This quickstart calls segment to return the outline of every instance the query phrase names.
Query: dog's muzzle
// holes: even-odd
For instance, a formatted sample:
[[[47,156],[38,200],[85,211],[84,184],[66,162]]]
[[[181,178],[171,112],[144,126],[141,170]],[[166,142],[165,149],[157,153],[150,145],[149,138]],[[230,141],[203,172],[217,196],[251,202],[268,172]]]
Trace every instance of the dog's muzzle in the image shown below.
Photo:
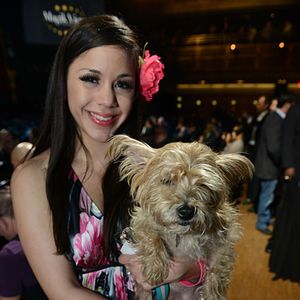
[[[180,220],[185,221],[189,221],[194,217],[195,213],[195,208],[187,205],[188,204],[185,204],[177,208],[177,214],[180,219]]]

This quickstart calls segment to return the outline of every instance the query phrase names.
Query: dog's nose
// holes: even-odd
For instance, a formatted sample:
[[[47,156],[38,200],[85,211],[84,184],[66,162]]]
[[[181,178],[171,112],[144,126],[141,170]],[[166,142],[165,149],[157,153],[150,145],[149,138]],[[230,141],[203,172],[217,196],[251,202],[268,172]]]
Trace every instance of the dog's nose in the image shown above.
[[[195,213],[195,209],[192,207],[185,204],[177,208],[177,213],[180,219],[187,221],[192,219]]]

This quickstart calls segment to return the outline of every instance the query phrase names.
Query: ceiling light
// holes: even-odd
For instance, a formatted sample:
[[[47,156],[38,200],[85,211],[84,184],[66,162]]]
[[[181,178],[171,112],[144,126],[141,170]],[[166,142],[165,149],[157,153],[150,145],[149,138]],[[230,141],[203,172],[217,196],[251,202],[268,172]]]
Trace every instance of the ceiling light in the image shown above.
[[[230,43],[230,50],[232,51],[236,50],[236,46],[237,48],[236,44],[232,43],[231,45]]]

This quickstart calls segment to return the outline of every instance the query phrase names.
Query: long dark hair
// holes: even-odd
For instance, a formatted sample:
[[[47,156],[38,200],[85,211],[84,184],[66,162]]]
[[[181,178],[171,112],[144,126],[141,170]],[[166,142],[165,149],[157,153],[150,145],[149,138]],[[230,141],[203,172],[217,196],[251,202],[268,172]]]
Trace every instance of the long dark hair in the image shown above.
[[[110,258],[113,261],[117,262],[119,254],[118,244],[122,231],[129,223],[129,213],[132,208],[133,203],[131,199],[129,187],[126,180],[120,181],[119,172],[118,168],[121,161],[113,161],[108,167],[105,175],[103,181],[103,191],[105,215],[104,220],[104,249],[105,256]]]
[[[46,100],[44,117],[42,121],[33,156],[37,155],[49,148],[51,148],[46,178],[46,191],[52,216],[54,237],[58,254],[65,254],[69,249],[69,241],[67,228],[68,212],[68,176],[75,153],[75,143],[78,138],[88,157],[88,151],[84,145],[68,106],[67,95],[67,78],[69,67],[76,58],[82,53],[92,48],[107,45],[115,45],[125,50],[132,59],[136,66],[136,71],[138,75],[138,58],[140,54],[140,48],[135,33],[121,20],[115,16],[109,15],[100,15],[85,18],[71,28],[67,34],[63,39],[56,54],[49,79]],[[126,123],[133,123],[138,101],[135,100],[132,111]]]

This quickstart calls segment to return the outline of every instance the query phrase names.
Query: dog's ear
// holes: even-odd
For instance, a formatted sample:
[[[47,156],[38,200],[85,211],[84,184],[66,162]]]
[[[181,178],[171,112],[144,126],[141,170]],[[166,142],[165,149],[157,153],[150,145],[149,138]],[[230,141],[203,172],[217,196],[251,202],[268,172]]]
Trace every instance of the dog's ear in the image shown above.
[[[122,156],[127,158],[128,157],[132,159],[136,163],[141,163],[146,160],[153,156],[155,149],[144,143],[134,139],[126,135],[120,134],[114,136],[109,140],[107,154],[110,159],[116,160]]]
[[[109,140],[108,149],[107,154],[110,159],[115,160],[119,159],[120,157],[124,158],[121,164],[121,168],[123,171],[121,175],[127,177],[132,171],[137,172],[143,168],[148,160],[154,155],[155,149],[146,144],[134,139],[128,136],[119,134],[121,135],[116,135]]]
[[[252,176],[254,169],[254,167],[250,160],[243,155],[239,154],[219,154],[217,157],[216,162],[217,164],[221,169],[225,176],[227,181],[231,185],[238,182],[243,182],[247,179]]]

